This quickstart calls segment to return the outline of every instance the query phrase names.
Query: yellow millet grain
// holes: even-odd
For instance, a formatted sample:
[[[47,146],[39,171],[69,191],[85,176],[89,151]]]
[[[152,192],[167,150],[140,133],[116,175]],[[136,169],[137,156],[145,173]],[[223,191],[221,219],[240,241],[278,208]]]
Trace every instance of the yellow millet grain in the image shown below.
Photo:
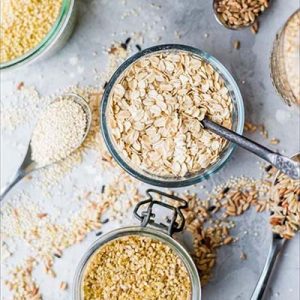
[[[62,4],[62,0],[1,0],[0,27],[0,64],[14,59],[21,56],[35,47],[43,40],[50,30],[58,17]]]
[[[168,246],[157,240],[151,238],[138,236],[129,236],[116,239],[100,248],[91,258],[84,275],[82,292],[84,300],[110,299],[135,300],[144,300],[149,299],[164,300],[168,299],[177,300],[187,300],[191,299],[191,284],[189,276],[185,267],[180,258]]]

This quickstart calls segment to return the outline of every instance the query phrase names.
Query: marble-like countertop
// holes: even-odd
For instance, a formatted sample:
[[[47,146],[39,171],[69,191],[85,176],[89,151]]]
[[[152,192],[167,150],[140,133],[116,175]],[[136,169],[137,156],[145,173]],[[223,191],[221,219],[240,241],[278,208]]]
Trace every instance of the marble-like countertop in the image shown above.
[[[69,42],[59,53],[48,59],[10,73],[1,74],[1,101],[7,107],[11,101],[15,101],[13,92],[18,82],[24,81],[27,86],[34,85],[43,96],[70,85],[79,84],[96,86],[101,83],[95,75],[94,69],[101,73],[105,69],[107,56],[102,53],[103,47],[108,47],[114,39],[123,41],[133,32],[144,32],[146,27],[148,32],[143,34],[144,40],[143,48],[160,43],[179,43],[191,45],[203,49],[218,58],[233,74],[241,90],[244,99],[246,111],[246,119],[256,123],[264,123],[269,132],[269,136],[280,138],[280,144],[272,147],[289,155],[299,151],[299,111],[295,108],[289,108],[283,103],[272,85],[269,74],[269,60],[272,43],[278,30],[299,4],[297,0],[285,1],[272,1],[271,7],[261,18],[259,33],[255,37],[249,30],[231,31],[222,28],[214,19],[211,1],[190,0],[186,1],[174,0],[147,1],[135,0],[79,0],[79,13],[77,26]],[[242,237],[239,242],[220,251],[213,281],[203,289],[203,299],[218,300],[249,299],[265,261],[271,237],[267,227],[267,215],[252,212],[244,215],[239,221],[241,232],[248,229],[248,234]],[[298,300],[300,296],[299,291],[300,269],[299,236],[289,242],[281,258],[268,289],[267,299],[286,300]],[[30,136],[30,126],[24,125],[11,133],[2,131],[1,150],[1,175],[2,185],[14,173],[21,160]],[[243,175],[257,177],[262,176],[256,156],[237,149],[232,158],[220,172],[203,184],[209,189],[213,184],[221,182],[232,175],[236,176]],[[60,276],[71,282],[78,261],[93,239],[93,235],[80,244],[68,249],[62,259],[55,263],[55,268]],[[50,279],[38,270],[34,275],[38,280],[45,300],[71,299],[70,291],[63,293],[57,288],[59,279]],[[92,181],[99,185],[102,179],[91,172],[87,161],[78,169],[74,180],[79,182]],[[7,262],[9,266],[19,262],[26,251],[26,246],[22,245]],[[39,191],[31,188],[29,182],[22,182],[12,193],[16,193],[18,189],[26,189],[39,198]],[[72,194],[72,183],[68,181],[64,183],[66,197]],[[233,49],[232,42],[237,39],[241,41],[240,50]],[[241,261],[238,254],[242,251],[246,252],[248,257],[247,261]],[[8,300],[7,291],[3,287],[1,299]],[[251,136],[260,142],[267,142],[258,134]],[[131,15],[131,8],[137,8],[138,16]],[[151,3],[162,5],[160,9],[151,6]],[[111,226],[106,226],[102,231],[108,231]]]

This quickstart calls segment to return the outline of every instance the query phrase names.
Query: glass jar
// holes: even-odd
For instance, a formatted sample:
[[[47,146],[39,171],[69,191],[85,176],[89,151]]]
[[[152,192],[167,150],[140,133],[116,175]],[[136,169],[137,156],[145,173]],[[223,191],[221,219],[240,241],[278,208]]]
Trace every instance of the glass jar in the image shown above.
[[[157,240],[166,245],[173,250],[183,263],[189,275],[191,284],[191,300],[201,300],[201,285],[197,269],[191,257],[183,245],[172,237],[173,233],[183,231],[185,221],[181,210],[187,207],[187,202],[181,198],[158,191],[156,190],[150,189],[146,191],[149,198],[137,204],[134,210],[134,215],[141,221],[141,225],[139,226],[126,227],[112,231],[104,235],[94,242],[94,243],[80,261],[76,271],[72,289],[73,295],[73,300],[83,300],[82,284],[86,268],[89,261],[96,251],[109,242],[125,236],[139,236],[146,237]],[[172,217],[164,224],[157,222],[156,217],[152,210],[156,208],[163,207],[172,212]],[[164,197],[168,199],[168,203],[157,200],[154,199],[153,194],[156,194],[160,197]],[[179,203],[175,206],[168,204],[170,200]],[[145,210],[140,208],[145,206]]]
[[[235,145],[229,142],[220,154],[219,159],[207,168],[196,172],[190,173],[183,177],[168,177],[154,175],[132,164],[129,160],[124,158],[118,150],[113,138],[108,123],[110,103],[111,99],[110,95],[115,84],[126,70],[134,63],[144,56],[151,55],[158,52],[185,52],[197,57],[211,65],[219,74],[223,78],[226,87],[229,91],[233,103],[232,120],[232,130],[239,134],[242,134],[244,125],[244,106],[242,97],[239,89],[235,81],[230,73],[216,58],[205,52],[196,48],[184,45],[174,44],[167,44],[151,47],[139,52],[128,59],[121,65],[113,75],[106,86],[101,103],[100,117],[101,123],[102,134],[107,147],[113,157],[122,168],[128,173],[137,179],[152,185],[164,187],[180,187],[192,185],[201,182],[214,174],[226,163],[233,152]]]
[[[35,61],[51,56],[55,52],[63,47],[67,41],[71,34],[74,28],[76,20],[77,8],[78,4],[76,0],[63,0],[59,16],[50,31],[42,41],[34,48],[23,55],[14,59],[0,64],[0,71],[8,71],[24,65],[27,65]]]
[[[285,103],[289,105],[296,104],[300,105],[300,71],[299,67],[300,63],[300,8],[294,13],[292,14],[284,25],[277,34],[274,42],[270,60],[271,77],[273,84]]]

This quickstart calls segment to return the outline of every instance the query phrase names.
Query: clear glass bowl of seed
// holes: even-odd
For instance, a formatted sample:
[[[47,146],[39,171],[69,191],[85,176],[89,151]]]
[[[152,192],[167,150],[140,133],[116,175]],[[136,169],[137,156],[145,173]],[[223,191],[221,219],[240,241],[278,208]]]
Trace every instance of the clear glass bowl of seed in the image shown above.
[[[51,55],[66,43],[72,32],[75,24],[77,1],[73,0],[52,0],[44,1],[28,0],[26,1],[20,0],[1,1],[0,38],[0,71],[11,70],[37,60]]]
[[[178,223],[171,222],[164,224],[158,223],[152,211],[155,207],[161,205],[162,200],[158,201],[149,194],[159,193],[159,197],[177,198],[182,201],[184,200],[153,190],[148,190],[149,199],[138,204],[135,211],[141,222],[141,226],[126,227],[109,232],[96,240],[81,260],[77,268],[73,284],[73,300],[120,299],[127,300],[162,299],[185,300],[201,300],[201,286],[198,272],[191,256],[180,242],[172,237],[172,233],[183,230],[184,219],[179,209],[187,207],[187,201],[181,208],[168,205],[163,208],[169,208]]]
[[[292,14],[284,25],[279,31],[276,36],[273,46],[270,62],[271,76],[273,84],[285,103],[289,105],[300,105],[300,71],[299,67],[300,63],[300,9]]]
[[[101,129],[106,144],[111,154],[123,169],[138,179],[153,185],[165,187],[179,187],[191,185],[200,182],[213,174],[223,166],[234,150],[234,145],[203,128],[201,121],[205,116],[216,122],[241,134],[244,126],[244,107],[242,97],[238,87],[230,73],[220,62],[210,55],[198,49],[183,45],[172,44],[151,47],[135,54],[122,64],[109,81],[105,89],[101,105]]]

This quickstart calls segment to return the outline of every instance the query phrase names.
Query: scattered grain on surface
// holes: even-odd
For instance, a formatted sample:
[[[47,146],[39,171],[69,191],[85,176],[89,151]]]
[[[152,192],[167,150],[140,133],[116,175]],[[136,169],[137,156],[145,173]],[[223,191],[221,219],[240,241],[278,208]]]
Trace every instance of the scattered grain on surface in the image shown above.
[[[239,48],[240,50],[240,46],[241,44],[239,40],[234,40],[233,43],[233,47],[238,50]]]
[[[296,233],[300,230],[300,180],[293,180],[281,173],[278,177],[272,190],[271,197],[270,205],[271,215],[269,221],[272,227],[273,232],[278,233],[282,238],[290,239],[294,237]]]

